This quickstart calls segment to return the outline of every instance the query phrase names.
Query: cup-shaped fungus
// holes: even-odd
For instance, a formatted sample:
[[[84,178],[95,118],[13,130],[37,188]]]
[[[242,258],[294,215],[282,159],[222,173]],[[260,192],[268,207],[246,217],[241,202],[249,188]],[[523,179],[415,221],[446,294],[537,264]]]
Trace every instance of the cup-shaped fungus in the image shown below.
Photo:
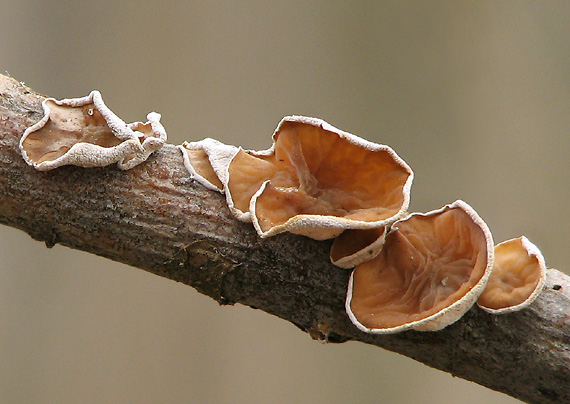
[[[377,257],[357,266],[350,277],[346,305],[347,315],[360,330],[370,333],[382,334],[399,332],[408,329],[427,331],[439,330],[456,321],[473,305],[484,288],[491,271],[493,260],[493,246],[492,235],[484,222],[468,204],[459,200],[438,210],[423,214],[415,213],[393,224],[385,239],[384,247]]]
[[[185,166],[191,177],[206,187],[224,193],[223,182],[227,183],[228,171],[229,163],[240,149],[234,146],[224,144],[214,139],[208,138],[195,142],[185,142],[177,147],[182,151]]]
[[[525,237],[521,236],[521,238],[511,239],[495,245],[495,258],[492,273],[486,286],[477,303],[480,308],[492,314],[503,314],[523,309],[534,301],[542,289],[545,281],[546,271],[546,265],[542,254],[538,248]]]
[[[85,167],[100,167],[115,163],[122,169],[129,169],[146,160],[150,154],[163,146],[167,137],[166,132],[160,122],[160,114],[152,113],[147,114],[148,123],[138,122],[127,124],[118,117],[105,105],[99,92],[94,90],[87,96],[82,98],[58,100],[47,98],[42,103],[44,114],[43,118],[25,131],[20,141],[20,149],[26,162],[39,170],[43,171],[70,164]]]
[[[382,226],[384,227],[362,230],[347,230],[335,238],[331,247],[330,256],[331,262],[335,265],[342,268],[352,268],[363,262],[373,259],[381,250],[384,243],[387,230],[386,226]]]
[[[319,119],[296,116],[283,118],[273,136],[274,144],[269,150],[258,152],[240,150],[229,165],[228,181],[225,187],[228,204],[234,213],[243,220],[251,219],[260,237],[266,237],[287,231],[319,239],[333,238],[346,229],[366,229],[383,227],[403,216],[409,204],[410,193],[413,171],[390,147],[370,142],[340,130]]]

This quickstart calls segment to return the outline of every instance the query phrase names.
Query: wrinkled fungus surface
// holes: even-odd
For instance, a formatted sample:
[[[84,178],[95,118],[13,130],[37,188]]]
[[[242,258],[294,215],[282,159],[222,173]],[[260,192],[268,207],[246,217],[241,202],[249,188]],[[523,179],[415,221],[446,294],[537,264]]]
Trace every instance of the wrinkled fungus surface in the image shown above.
[[[26,130],[20,141],[20,148],[25,161],[39,170],[47,170],[69,164],[87,167],[103,166],[115,163],[122,169],[129,169],[146,160],[152,152],[162,147],[166,140],[166,133],[159,121],[161,116],[156,113],[148,114],[146,123],[138,122],[127,124],[115,115],[104,103],[98,91],[93,91],[88,97],[59,100],[48,98],[43,101],[44,117],[37,123]]]
[[[302,117],[287,117],[279,125],[274,135],[274,146],[265,152],[239,151],[229,165],[229,180],[227,188],[233,208],[241,212],[250,212],[252,221],[261,236],[265,237],[285,231],[302,234],[319,239],[334,237],[347,228],[373,228],[392,222],[403,215],[409,203],[409,194],[413,175],[411,169],[389,147],[372,143],[337,129],[318,119]]]
[[[465,202],[457,201],[439,210],[425,214],[414,214],[394,224],[387,235],[383,249],[377,257],[356,267],[351,277],[347,302],[347,312],[357,327],[367,332],[380,333],[398,332],[408,328],[423,330],[438,330],[457,320],[471,307],[481,292],[490,272],[493,251],[491,234],[485,224]]]
[[[526,238],[522,237],[505,241],[495,246],[495,259],[492,273],[485,289],[479,298],[478,305],[483,309],[494,314],[506,313],[522,309],[527,306],[537,297],[543,286],[544,282],[546,267],[543,256],[538,248]]]

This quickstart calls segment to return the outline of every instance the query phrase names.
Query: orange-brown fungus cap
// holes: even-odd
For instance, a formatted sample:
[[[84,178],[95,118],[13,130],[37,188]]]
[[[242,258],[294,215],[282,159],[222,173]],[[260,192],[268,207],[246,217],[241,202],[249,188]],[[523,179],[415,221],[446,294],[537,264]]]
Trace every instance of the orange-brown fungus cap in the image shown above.
[[[149,122],[126,124],[105,105],[98,91],[92,91],[87,97],[59,100],[48,98],[43,101],[44,117],[37,123],[26,130],[20,141],[20,148],[25,161],[39,170],[47,170],[69,164],[87,167],[105,166],[117,162],[120,169],[129,169],[146,160],[151,153],[161,147],[166,140],[166,133],[159,121],[161,116],[155,112],[147,115]]]
[[[29,159],[37,165],[47,161],[52,161],[61,157],[80,141],[98,145],[102,147],[110,148],[118,145],[123,141],[114,135],[101,114],[95,107],[92,102],[77,108],[69,106],[58,106],[54,100],[47,100],[45,104],[50,110],[50,118],[42,128],[29,134],[23,141],[22,145]]]
[[[185,142],[177,147],[182,151],[185,166],[192,178],[208,188],[223,193],[224,189],[223,179],[227,179],[227,172],[229,164],[231,160],[239,150],[237,147],[224,144],[214,139],[207,138],[200,141],[194,142]]]
[[[330,253],[330,259],[333,264],[342,268],[352,268],[361,263],[369,260],[375,257],[381,251],[386,235],[386,227],[362,230],[347,230],[334,239]]]
[[[544,259],[539,249],[525,237],[505,241],[495,246],[495,259],[492,273],[486,286],[477,303],[482,309],[494,314],[501,314],[519,310],[527,306],[534,301],[542,289],[545,280],[546,266]]]
[[[211,164],[205,151],[201,149],[196,149],[192,150],[188,150],[187,153],[190,163],[195,169],[197,174],[204,178],[216,188],[216,189],[221,191],[223,189],[223,185],[217,176]]]
[[[409,203],[409,195],[413,173],[407,164],[389,147],[373,143],[339,130],[319,119],[295,116],[283,118],[274,135],[274,146],[265,152],[238,152],[230,165],[228,189],[230,207],[242,213],[250,212],[253,223],[262,238],[287,231],[319,239],[331,238],[339,234],[345,229],[381,227],[392,222],[403,215]]]
[[[493,242],[489,229],[472,208],[462,201],[457,201],[438,210],[424,214],[412,214],[407,218],[394,223],[386,238],[383,249],[377,257],[356,267],[350,278],[346,307],[349,317],[358,328],[368,333],[392,333],[410,329],[423,330],[438,330],[458,320],[473,304],[482,291],[490,273],[493,259]]]

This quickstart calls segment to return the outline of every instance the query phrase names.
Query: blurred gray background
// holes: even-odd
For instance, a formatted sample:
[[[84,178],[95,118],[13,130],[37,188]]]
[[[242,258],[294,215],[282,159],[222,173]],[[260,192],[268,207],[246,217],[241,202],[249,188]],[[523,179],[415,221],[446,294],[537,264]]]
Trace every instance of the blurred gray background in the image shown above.
[[[570,123],[570,3],[562,1],[394,2],[345,1],[281,2],[247,1],[93,2],[4,0],[0,6],[0,69],[42,93],[59,98],[83,96],[95,88],[101,91],[107,104],[126,121],[144,120],[147,111],[161,112],[172,144],[210,137],[253,149],[268,148],[272,131],[283,116],[293,114],[317,116],[346,131],[392,146],[415,170],[411,210],[428,211],[461,198],[471,204],[488,223],[497,242],[524,234],[542,249],[549,266],[568,272],[567,252],[570,241],[568,226]],[[241,306],[223,307],[189,287],[114,262],[58,246],[49,250],[20,231],[4,227],[0,229],[0,403],[458,403],[517,403],[514,399],[421,365],[408,358],[357,343],[321,345],[291,325],[265,313]]]

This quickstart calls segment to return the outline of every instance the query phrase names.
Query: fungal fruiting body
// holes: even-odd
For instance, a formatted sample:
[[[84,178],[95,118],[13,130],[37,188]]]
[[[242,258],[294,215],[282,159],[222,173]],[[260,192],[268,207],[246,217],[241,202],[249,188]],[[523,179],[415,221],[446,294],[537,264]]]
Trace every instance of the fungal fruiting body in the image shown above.
[[[87,97],[58,100],[47,98],[42,103],[44,115],[40,121],[26,130],[20,140],[20,149],[24,160],[38,170],[43,171],[66,165],[75,165],[85,167],[100,167],[115,163],[120,169],[127,170],[146,160],[151,153],[161,148],[167,139],[166,131],[160,123],[160,114],[152,112],[147,115],[148,122],[125,123],[105,105],[99,92],[94,90]]]
[[[393,333],[409,329],[424,331],[439,330],[456,321],[473,305],[483,290],[490,275],[493,262],[493,243],[491,234],[485,223],[469,205],[462,201],[457,201],[440,209],[424,214],[415,213],[393,224],[386,237],[383,248],[377,257],[357,266],[350,277],[346,303],[346,310],[352,322],[362,331],[379,334]]]
[[[384,243],[387,230],[386,226],[382,227],[362,230],[346,230],[341,234],[335,238],[331,247],[330,256],[331,262],[335,265],[342,268],[353,268],[361,263],[372,259],[380,253]]]
[[[413,175],[411,168],[389,147],[370,142],[338,129],[319,119],[295,116],[284,118],[278,126],[273,136],[274,144],[270,151],[250,155],[258,160],[275,167],[271,178],[261,179],[253,173],[236,176],[235,180],[252,184],[254,189],[262,180],[261,185],[251,197],[249,208],[254,226],[261,237],[266,237],[286,231],[319,239],[325,239],[337,236],[345,229],[368,229],[382,227],[403,216],[409,204],[410,192]],[[230,170],[240,171],[240,165],[231,163]],[[228,189],[232,190],[233,185],[231,177]]]
[[[197,146],[207,154],[211,167],[222,185],[230,209],[238,219],[252,222],[260,237],[267,237],[287,231],[317,239],[328,239],[336,236],[346,229],[366,229],[379,228],[391,223],[404,215],[409,204],[413,173],[409,166],[388,146],[372,143],[338,129],[319,119],[290,115],[282,120],[273,135],[274,143],[270,149],[262,151],[231,150],[231,158],[221,159],[212,156],[214,149],[207,150],[205,146]],[[189,172],[201,170],[194,167]],[[206,161],[203,155],[198,161]],[[190,156],[187,161],[192,165]]]
[[[410,200],[413,171],[390,147],[370,142],[338,129],[319,119],[300,116],[287,116],[281,121],[274,132],[272,148],[262,151],[246,150],[208,138],[197,142],[186,142],[178,147],[190,176],[206,187],[224,194],[229,208],[237,219],[252,222],[260,237],[269,237],[286,231],[322,240],[336,237],[330,252],[331,263],[343,268],[355,268],[349,279],[345,308],[350,319],[357,328],[367,333],[386,334],[411,329],[422,331],[439,330],[458,320],[476,301],[483,310],[496,314],[519,310],[532,302],[543,287],[546,267],[541,252],[524,237],[503,242],[494,247],[491,234],[486,224],[468,204],[460,200],[426,214],[414,213],[405,218]],[[167,136],[158,113],[147,114],[148,122],[125,123],[105,105],[99,92],[94,90],[84,98],[57,100],[49,97],[43,101],[44,118],[25,131],[20,141],[20,150],[27,163],[42,171],[69,164],[85,167],[102,167],[116,162],[119,169],[127,170],[143,162],[165,143]]]
[[[525,237],[521,237],[505,241],[495,246],[495,260],[492,273],[485,289],[477,301],[479,307],[492,314],[504,314],[523,309],[534,301],[542,289],[545,281],[546,269],[545,261],[539,249]]]
[[[224,183],[227,183],[228,174],[228,168],[231,161],[240,150],[238,147],[224,144],[214,139],[207,138],[200,141],[194,142],[185,142],[177,147],[182,151],[185,166],[191,177],[206,187],[219,192],[224,193]]]

